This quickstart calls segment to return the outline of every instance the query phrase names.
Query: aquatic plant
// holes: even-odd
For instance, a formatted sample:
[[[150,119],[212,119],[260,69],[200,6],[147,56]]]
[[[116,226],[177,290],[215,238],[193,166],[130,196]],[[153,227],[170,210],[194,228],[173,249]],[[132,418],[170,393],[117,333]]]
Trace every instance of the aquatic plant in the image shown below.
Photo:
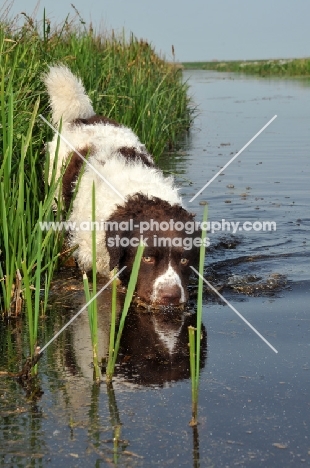
[[[113,364],[113,356],[115,352],[114,345],[115,347],[115,336],[117,321],[117,284],[118,280],[116,275],[117,273],[116,267],[113,271],[113,275],[114,279],[112,283],[112,288],[111,311],[111,321],[110,325],[109,344],[108,354],[107,358],[106,375],[106,379],[109,384],[112,380],[114,371]]]
[[[192,398],[192,417],[190,423],[191,426],[197,426],[198,404],[199,383],[200,373],[200,367],[201,345],[202,333],[201,329],[202,321],[202,305],[203,283],[205,252],[205,247],[206,229],[203,228],[201,237],[202,241],[200,249],[199,264],[198,289],[197,306],[197,315],[196,328],[190,326],[188,327],[189,337],[190,359],[191,392]],[[205,205],[203,217],[203,226],[206,226],[208,210],[208,205]]]
[[[140,266],[141,261],[144,249],[144,245],[140,244],[137,250],[132,269],[128,285],[123,308],[120,318],[116,339],[115,340],[116,319],[117,321],[116,312],[116,277],[113,282],[112,293],[112,311],[109,344],[109,352],[106,373],[107,384],[111,382],[113,376],[121,338],[125,322],[135,289]]]
[[[94,297],[97,293],[97,289],[96,248],[96,222],[95,224],[96,216],[96,208],[95,185],[93,181],[92,190],[92,213],[91,217],[92,219],[92,266],[93,264],[92,273],[92,294],[90,294],[88,280],[86,273],[83,274],[83,281],[86,300],[88,306],[87,306],[89,322],[91,337],[93,357],[94,373],[94,380],[99,383],[100,379],[100,371],[98,357],[98,330],[97,305],[97,301]]]
[[[59,181],[57,181],[53,170],[52,180],[45,190],[41,187],[42,173],[39,177],[41,169],[39,159],[39,148],[34,148],[32,136],[39,105],[38,98],[28,120],[28,127],[25,127],[25,134],[19,134],[19,138],[14,147],[13,109],[16,97],[13,92],[11,83],[8,90],[3,87],[4,77],[2,72],[2,83],[0,95],[2,134],[2,145],[3,155],[0,166],[0,281],[1,285],[0,302],[0,308],[7,316],[18,316],[21,312],[23,295],[25,284],[24,280],[26,267],[29,284],[35,292],[35,317],[39,315],[40,299],[46,306],[49,286],[58,258],[63,237],[63,233],[51,230],[45,231],[40,230],[42,221],[54,221],[55,217],[53,213],[54,195],[58,188]],[[47,286],[41,299],[40,284],[42,274],[45,276]],[[58,204],[58,218],[62,212],[61,200]],[[13,68],[11,72],[13,76],[18,71]],[[46,165],[50,164],[47,154]],[[17,162],[16,154],[20,155]]]
[[[42,22],[24,15],[24,23],[20,26],[0,18],[0,61],[5,82],[13,87],[16,97],[14,129],[20,133],[24,127],[36,99],[41,96],[40,113],[47,114],[48,106],[48,99],[42,87],[41,75],[45,72],[48,64],[63,63],[81,77],[97,113],[102,114],[132,128],[146,145],[149,151],[158,159],[167,145],[174,146],[181,132],[189,127],[193,116],[189,104],[188,85],[183,82],[181,71],[156,54],[153,47],[144,40],[139,40],[132,33],[127,40],[124,34],[117,36],[112,33],[109,37],[104,31],[95,32],[91,26],[87,27],[68,17],[59,25],[55,25],[44,15]],[[35,144],[40,144],[41,123],[37,122],[33,137]],[[11,67],[18,69],[18,74],[11,75]]]

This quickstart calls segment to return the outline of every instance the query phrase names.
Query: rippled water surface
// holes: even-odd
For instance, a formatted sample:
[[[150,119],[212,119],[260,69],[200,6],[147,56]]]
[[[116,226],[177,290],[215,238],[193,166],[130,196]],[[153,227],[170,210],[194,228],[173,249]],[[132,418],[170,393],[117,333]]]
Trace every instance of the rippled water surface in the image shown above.
[[[121,364],[115,377],[114,390],[107,390],[106,385],[93,386],[87,318],[82,315],[48,348],[39,364],[39,376],[36,388],[24,389],[12,378],[0,377],[0,465],[14,466],[122,466],[267,467],[310,466],[310,402],[309,223],[310,86],[308,81],[252,78],[204,71],[185,72],[198,115],[181,151],[162,157],[161,166],[175,174],[186,206],[201,220],[204,200],[209,203],[209,220],[216,229],[225,222],[240,222],[235,233],[227,228],[211,233],[205,272],[206,277],[220,292],[278,352],[277,354],[225,304],[206,287],[203,314],[203,349],[199,405],[199,424],[196,431],[188,426],[191,413],[187,342],[187,326],[195,320],[194,315],[176,316],[167,323],[162,316],[130,312],[121,349]],[[84,300],[80,276],[74,271],[68,270],[55,280],[51,296],[51,309],[40,329],[40,341],[44,344],[81,306]],[[0,325],[1,345],[0,370],[17,370],[25,358],[25,325],[21,322]],[[274,115],[278,116],[264,132],[191,203],[189,201]],[[100,346],[102,355],[107,347],[108,314],[110,294],[109,290],[100,297]],[[273,221],[276,231],[243,230],[244,222],[258,223]]]

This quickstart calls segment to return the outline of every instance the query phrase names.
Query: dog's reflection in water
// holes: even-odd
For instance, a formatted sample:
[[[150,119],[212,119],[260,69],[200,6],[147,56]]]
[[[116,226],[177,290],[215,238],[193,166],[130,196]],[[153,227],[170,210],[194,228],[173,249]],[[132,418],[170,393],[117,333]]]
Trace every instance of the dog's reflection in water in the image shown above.
[[[190,374],[189,364],[188,325],[196,326],[196,315],[172,309],[146,313],[142,313],[132,308],[122,337],[117,375],[122,376],[127,380],[135,384],[147,386],[153,385],[163,386],[171,382],[189,378]],[[201,367],[204,366],[206,355],[206,330],[202,326],[201,355]]]

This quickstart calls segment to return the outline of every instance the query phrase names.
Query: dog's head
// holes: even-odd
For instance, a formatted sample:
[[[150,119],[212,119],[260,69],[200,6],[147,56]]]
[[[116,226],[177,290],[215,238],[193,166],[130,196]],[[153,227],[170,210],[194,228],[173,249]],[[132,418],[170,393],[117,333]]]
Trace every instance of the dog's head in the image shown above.
[[[141,194],[137,194],[127,199],[125,206],[119,206],[107,222],[106,243],[110,258],[110,268],[127,266],[120,278],[125,287],[129,280],[138,245],[142,239],[145,245],[136,287],[136,293],[142,302],[154,305],[170,305],[177,306],[187,301],[188,297],[187,288],[192,271],[191,266],[197,267],[199,260],[200,230],[194,220],[194,215],[189,213],[179,205],[172,205],[156,197],[149,198]]]

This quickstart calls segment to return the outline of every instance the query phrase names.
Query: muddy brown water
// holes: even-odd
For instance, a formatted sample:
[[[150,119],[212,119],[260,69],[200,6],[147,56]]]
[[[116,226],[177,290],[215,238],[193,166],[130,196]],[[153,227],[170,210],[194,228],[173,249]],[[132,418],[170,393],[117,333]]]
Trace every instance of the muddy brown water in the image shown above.
[[[48,348],[39,364],[39,375],[35,388],[24,389],[13,379],[0,377],[0,466],[98,467],[118,465],[124,467],[182,466],[221,467],[242,466],[249,467],[310,466],[310,414],[309,213],[310,81],[253,78],[205,71],[184,72],[184,78],[189,80],[193,100],[198,107],[198,117],[180,152],[164,156],[161,162],[164,169],[176,175],[186,205],[201,220],[204,200],[209,203],[209,222],[239,222],[237,232],[219,230],[210,234],[210,245],[206,259],[206,279],[278,350],[277,355],[226,305],[206,288],[204,296],[203,319],[204,331],[199,402],[199,425],[195,431],[188,425],[191,414],[191,396],[188,366],[187,327],[194,319],[195,295],[188,314],[175,313],[170,321],[160,314],[130,313],[121,350],[121,363],[114,381],[114,389],[108,391],[104,383],[99,387],[93,385],[90,347],[86,316],[82,315]],[[79,308],[84,300],[80,277],[70,269],[56,278],[51,294],[51,308],[40,328],[40,343],[45,344]],[[0,323],[1,345],[0,370],[17,370],[27,354],[25,323]],[[188,202],[275,114],[276,120],[193,202]],[[100,297],[100,347],[102,354],[106,351],[110,294],[108,290]],[[276,222],[276,231],[250,230],[239,229],[244,222],[259,223],[265,221]],[[123,299],[119,293],[119,309]]]

